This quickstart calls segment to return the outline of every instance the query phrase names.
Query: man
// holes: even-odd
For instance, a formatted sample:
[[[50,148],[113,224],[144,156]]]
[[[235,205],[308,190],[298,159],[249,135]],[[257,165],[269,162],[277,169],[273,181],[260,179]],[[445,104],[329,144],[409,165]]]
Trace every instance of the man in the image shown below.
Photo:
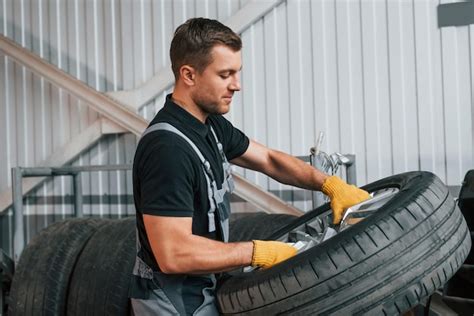
[[[268,268],[295,255],[296,249],[282,242],[257,240],[246,242],[228,243],[229,194],[232,190],[233,184],[228,161],[237,165],[262,172],[281,182],[307,189],[322,191],[330,196],[335,224],[340,221],[344,209],[368,198],[368,193],[346,183],[337,177],[329,177],[294,157],[266,147],[248,138],[221,115],[229,111],[234,93],[240,90],[241,50],[241,39],[231,30],[217,21],[196,17],[177,27],[171,45],[170,54],[175,80],[174,90],[141,138],[135,155],[133,173],[135,206],[137,211],[137,258],[133,273],[131,295],[133,309],[136,315],[218,315],[214,297],[215,281],[214,274],[249,265]]]

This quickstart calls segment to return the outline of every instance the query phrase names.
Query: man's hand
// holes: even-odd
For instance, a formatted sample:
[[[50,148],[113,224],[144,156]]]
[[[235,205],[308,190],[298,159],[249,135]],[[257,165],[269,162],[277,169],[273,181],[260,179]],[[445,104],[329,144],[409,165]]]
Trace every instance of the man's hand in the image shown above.
[[[345,210],[353,205],[360,203],[366,200],[370,197],[368,192],[360,189],[353,185],[349,185],[338,177],[336,176],[331,176],[324,181],[322,188],[322,192],[330,197],[330,203],[333,213],[333,224],[338,224],[341,222],[343,214]]]
[[[268,241],[252,240],[254,246],[251,265],[260,267],[264,268],[268,268],[273,266],[292,257],[297,253],[297,249],[285,243],[277,241]]]

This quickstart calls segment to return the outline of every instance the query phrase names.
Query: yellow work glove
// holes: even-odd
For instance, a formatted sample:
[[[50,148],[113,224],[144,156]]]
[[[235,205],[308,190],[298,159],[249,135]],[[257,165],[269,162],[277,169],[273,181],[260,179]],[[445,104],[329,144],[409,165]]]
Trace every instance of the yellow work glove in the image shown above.
[[[370,197],[369,193],[356,187],[356,186],[348,184],[336,176],[329,176],[324,182],[322,186],[322,192],[330,197],[330,203],[333,213],[333,224],[339,224],[346,209],[354,205],[362,202],[366,200]]]
[[[252,257],[251,266],[256,266],[264,268],[268,268],[287,259],[293,257],[297,253],[297,249],[283,242],[275,241],[269,241],[253,240],[253,253]]]

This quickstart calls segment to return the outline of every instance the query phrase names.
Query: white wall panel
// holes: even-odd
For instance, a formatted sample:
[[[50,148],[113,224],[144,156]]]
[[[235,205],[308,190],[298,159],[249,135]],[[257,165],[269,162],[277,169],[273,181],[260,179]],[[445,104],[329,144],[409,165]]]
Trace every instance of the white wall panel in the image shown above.
[[[252,26],[242,37],[243,42],[248,44],[249,48],[242,53],[242,62],[248,70],[244,71],[241,78],[242,84],[242,98],[243,104],[254,105],[250,106],[242,107],[243,115],[242,128],[249,137],[256,138],[258,134],[260,143],[266,143],[266,120],[265,116],[266,106],[264,86],[265,80],[264,74],[263,25],[261,21]],[[267,186],[267,180],[260,174],[249,170],[244,173],[249,180],[263,187]]]
[[[310,1],[300,1],[296,0],[287,2],[288,48],[288,57],[289,99],[290,109],[288,118],[291,128],[289,132],[290,136],[290,152],[299,154],[308,153],[309,148],[308,144],[315,144],[314,135],[314,107],[312,83],[312,71],[311,42],[307,39],[311,37],[311,18]],[[307,201],[295,201],[294,206],[303,209],[307,209]],[[298,20],[298,24],[293,22]]]
[[[364,162],[366,158],[365,151],[365,116],[364,118],[365,107],[363,93],[364,80],[362,69],[362,60],[360,8],[359,3],[349,0],[347,1],[338,1],[336,4],[336,20],[338,24],[336,31],[337,44],[339,101],[340,110],[339,117],[341,145],[339,150],[344,153],[354,153],[359,161]],[[366,172],[365,164],[361,163],[358,167],[358,182],[361,182]]]
[[[413,38],[413,20],[412,3],[409,1],[393,1],[388,4],[387,10],[388,14],[388,38],[390,96],[392,134],[392,149],[398,159],[393,159],[393,172],[398,173],[410,170],[418,170],[418,139],[417,116],[418,116],[415,90],[416,86],[414,68],[414,58],[415,52]]]
[[[420,154],[419,158],[420,164],[420,169],[433,172],[443,177],[446,175],[444,131],[444,125],[442,77],[441,59],[440,38],[440,33],[436,26],[437,22],[436,15],[436,7],[431,5],[429,1],[422,1],[414,3],[414,13],[416,17],[414,27],[415,27],[416,55],[417,94],[418,108],[419,113],[418,118],[419,142]]]
[[[311,3],[312,29],[312,44],[311,48],[312,52],[313,67],[312,69],[313,75],[311,88],[314,95],[314,105],[315,109],[313,118],[315,126],[315,134],[310,146],[314,145],[317,139],[319,132],[323,131],[325,135],[323,142],[323,150],[332,152],[339,149],[341,144],[340,131],[340,107],[338,77],[339,73],[337,37],[335,2],[325,1],[320,1]],[[307,149],[303,153],[308,153]]]
[[[271,11],[263,21],[264,25],[264,33],[269,35],[265,37],[264,49],[265,55],[265,84],[264,88],[265,98],[267,102],[266,119],[266,143],[269,147],[288,152],[290,149],[290,136],[288,132],[290,124],[288,120],[282,119],[290,117],[290,107],[288,86],[289,84],[289,79],[287,75],[288,67],[288,50],[287,46],[284,42],[279,40],[279,37],[287,37],[287,27],[286,10],[284,6],[279,6]],[[276,191],[289,190],[290,188],[275,181],[270,178],[268,189],[274,192]],[[234,105],[234,109],[243,105]],[[234,123],[241,125],[234,118]]]
[[[386,2],[377,1],[373,1],[369,4],[361,7],[361,29],[362,59],[363,71],[362,75],[363,83],[365,134],[365,152],[366,156],[365,163],[358,158],[358,165],[363,162],[367,171],[367,179],[369,182],[391,174],[392,170],[391,159],[392,161],[392,149],[390,144],[391,132],[389,128],[390,124],[388,60],[387,47]]]
[[[468,27],[456,30],[455,28],[443,29],[441,33],[443,61],[443,90],[445,135],[446,147],[447,181],[452,182],[462,177],[467,169],[472,166],[472,141],[470,140],[472,127],[471,114],[472,96],[470,92],[470,68],[466,67],[469,63],[469,38]]]

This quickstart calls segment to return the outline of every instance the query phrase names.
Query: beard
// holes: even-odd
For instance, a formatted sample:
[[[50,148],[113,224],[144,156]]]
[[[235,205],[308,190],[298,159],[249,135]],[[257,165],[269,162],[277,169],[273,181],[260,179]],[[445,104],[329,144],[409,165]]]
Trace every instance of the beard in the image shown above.
[[[226,104],[222,99],[216,100],[215,99],[205,95],[201,94],[197,94],[193,96],[193,100],[194,102],[199,108],[203,113],[210,114],[215,114],[222,115],[228,113],[230,109],[230,103]]]

